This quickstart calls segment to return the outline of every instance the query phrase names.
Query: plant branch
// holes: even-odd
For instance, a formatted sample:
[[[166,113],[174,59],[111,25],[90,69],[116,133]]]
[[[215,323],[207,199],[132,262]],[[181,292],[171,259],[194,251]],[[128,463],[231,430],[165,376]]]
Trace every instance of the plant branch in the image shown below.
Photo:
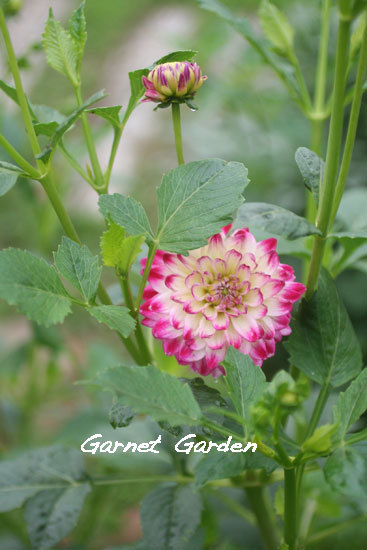
[[[331,210],[335,189],[337,172],[339,163],[344,112],[344,97],[346,81],[346,74],[348,63],[348,53],[351,22],[339,18],[335,72],[333,94],[333,99],[329,135],[323,184],[320,190],[320,199],[316,222],[317,227],[321,230],[321,236],[316,236],[314,242],[307,285],[306,299],[310,297],[316,289],[319,275],[321,268],[325,245],[325,240],[331,215]]]
[[[0,133],[0,145],[27,174],[33,179],[39,180],[43,176],[27,161],[22,157],[4,136]]]
[[[339,175],[336,186],[333,206],[328,228],[330,229],[334,221],[343,195],[350,166],[355,140],[359,116],[362,98],[364,90],[364,82],[367,64],[367,24],[365,26],[358,65],[353,99],[351,109],[345,146]]]
[[[181,126],[180,103],[172,103],[172,116],[174,133],[176,149],[178,164],[180,165],[184,164],[183,150],[182,139]]]
[[[297,502],[296,479],[296,475],[295,468],[284,469],[284,540],[290,550],[296,550],[298,525],[297,518]]]

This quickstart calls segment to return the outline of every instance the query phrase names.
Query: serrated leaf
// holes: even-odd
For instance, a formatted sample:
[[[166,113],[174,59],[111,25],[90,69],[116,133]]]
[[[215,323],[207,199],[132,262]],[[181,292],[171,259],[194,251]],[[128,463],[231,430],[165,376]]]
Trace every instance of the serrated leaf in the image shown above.
[[[72,112],[61,124],[59,124],[48,145],[37,157],[45,162],[48,162],[48,160],[65,133],[76,121],[87,108],[94,103],[103,99],[106,95],[103,89],[93,95],[79,107]]]
[[[333,408],[333,415],[334,423],[338,425],[337,435],[339,440],[343,440],[350,426],[354,424],[367,409],[367,369],[366,367],[350,385],[345,392],[340,393],[336,403]]]
[[[367,460],[357,451],[349,447],[342,447],[334,452],[326,461],[324,468],[324,472],[325,478],[333,490],[339,494],[344,495],[354,500],[357,500],[360,504],[364,502],[364,507],[366,507],[367,481]]]
[[[290,211],[278,206],[270,204],[257,202],[244,203],[239,210],[235,222],[235,228],[246,227],[250,227],[254,226],[274,234],[279,235],[291,240],[314,234],[320,234],[319,230],[310,222],[304,218],[295,214]]]
[[[19,175],[25,175],[21,169],[16,166],[1,160],[0,165],[0,197],[6,194],[15,184],[17,180]]]
[[[44,105],[33,105],[34,116],[36,120],[33,123],[34,128],[37,135],[44,135],[50,137],[55,133],[60,124],[61,124],[65,121],[66,117],[54,108]]]
[[[183,485],[167,484],[156,489],[145,497],[141,506],[141,520],[143,532],[147,550],[190,550],[192,546],[190,541],[201,521],[202,503],[201,497],[199,493],[195,492],[191,485]]]
[[[277,58],[268,46],[266,42],[256,35],[249,20],[245,16],[238,17],[234,16],[229,10],[216,0],[198,0],[200,6],[206,10],[216,14],[222,19],[228,23],[247,40],[250,44],[260,55],[266,64],[270,65],[277,75],[284,83],[292,97],[298,104],[302,104],[302,95],[297,82],[294,76],[294,69],[290,64],[286,64]]]
[[[70,32],[66,31],[62,26],[60,22],[54,19],[52,10],[50,7],[49,15],[42,38],[42,43],[45,51],[48,64],[55,70],[63,74],[69,78],[75,87],[79,84],[78,68],[79,48],[77,43],[73,38]]]
[[[134,263],[138,255],[141,251],[141,246],[145,239],[144,235],[133,235],[129,237],[125,237],[125,231],[123,227],[112,223],[110,227],[102,236],[101,241],[101,247],[104,264],[107,266],[117,267],[123,275],[127,274],[130,268]]]
[[[359,374],[362,366],[362,356],[360,346],[346,310],[340,298],[334,282],[328,272],[324,271],[320,275],[318,289],[309,301],[303,300],[300,307],[297,317],[292,325],[292,334],[285,345],[290,355],[291,363],[313,380],[320,384],[330,383],[333,387],[339,387]]]
[[[52,137],[56,131],[59,126],[59,122],[55,122],[41,123],[35,122],[33,125],[36,135],[43,135],[48,137]]]
[[[0,511],[5,512],[19,507],[29,498],[41,491],[68,488],[76,482],[85,483],[85,474],[83,464],[83,455],[77,450],[54,446],[36,450],[29,451],[20,457],[10,460],[0,462]]]
[[[134,331],[136,322],[129,314],[129,310],[123,306],[107,305],[89,307],[87,310],[93,317],[110,328],[120,333],[125,337],[127,337]]]
[[[74,40],[77,46],[78,52],[78,68],[80,71],[80,66],[84,50],[85,44],[87,40],[86,22],[85,17],[84,11],[85,5],[85,1],[83,0],[79,7],[74,11],[70,19],[69,24],[69,28],[70,34]]]
[[[120,125],[120,118],[119,114],[121,110],[122,106],[118,105],[116,106],[103,107],[97,108],[87,109],[86,112],[96,115],[108,121],[114,128],[118,128]]]
[[[60,274],[72,284],[82,295],[86,302],[89,302],[95,298],[97,291],[100,278],[101,270],[97,256],[93,256],[89,250],[85,245],[81,245],[64,236],[61,243],[56,253],[54,253],[54,259],[55,265]]]
[[[41,491],[27,501],[25,509],[25,517],[32,546],[38,550],[46,550],[51,548],[68,534],[76,524],[86,496],[91,488],[86,484],[78,486],[46,491]]]
[[[245,470],[246,462],[246,457],[244,453],[220,452],[214,449],[213,449],[197,463],[194,469],[196,483],[200,488],[210,481],[212,481],[240,475]]]
[[[244,421],[246,436],[249,434],[251,427],[251,418],[250,409],[259,399],[265,390],[266,386],[266,379],[262,370],[256,366],[248,355],[244,355],[236,349],[229,347],[223,365],[226,370],[226,376],[225,378],[231,399],[237,412]]]
[[[17,305],[20,311],[30,319],[46,326],[62,322],[71,310],[71,301],[55,270],[42,259],[37,257],[26,251],[15,249],[7,249],[0,252],[0,297],[12,305]]]
[[[273,4],[267,0],[263,0],[259,12],[259,17],[261,26],[265,35],[275,48],[283,54],[287,54],[292,50],[294,33],[293,29],[285,15]]]
[[[97,374],[95,378],[91,380],[91,384],[99,386],[116,394],[122,404],[128,406],[137,413],[149,415],[157,421],[166,421],[173,425],[185,424],[190,426],[199,424],[202,416],[200,408],[193,395],[189,386],[182,383],[176,378],[151,366],[147,367],[119,367],[107,369]]]
[[[133,198],[127,197],[116,193],[112,195],[101,195],[99,199],[99,209],[103,216],[108,220],[122,227],[131,235],[139,235],[144,234],[146,238],[147,242],[152,242],[154,238],[150,224],[143,206]]]
[[[136,416],[134,412],[133,412],[130,407],[123,406],[117,399],[112,405],[109,412],[109,421],[111,425],[114,429],[129,426],[132,421]]]
[[[247,170],[242,163],[228,162],[218,159],[208,159],[210,160],[192,162],[178,167],[162,177],[162,185],[157,189],[158,203],[158,226],[156,239],[159,243],[160,248],[167,251],[186,254],[190,250],[195,249],[206,244],[208,237],[220,231],[222,227],[232,222],[234,214],[243,200],[242,194],[248,183]]]
[[[312,193],[316,206],[318,206],[319,198],[319,191],[322,181],[325,163],[317,154],[305,147],[301,147],[296,150],[295,159],[304,181],[305,186]]]

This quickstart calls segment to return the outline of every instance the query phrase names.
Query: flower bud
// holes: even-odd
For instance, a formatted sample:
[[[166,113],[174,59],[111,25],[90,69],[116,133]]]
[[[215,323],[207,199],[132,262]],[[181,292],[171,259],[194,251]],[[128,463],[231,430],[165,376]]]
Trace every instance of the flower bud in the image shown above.
[[[9,0],[5,2],[3,6],[4,12],[6,16],[10,16],[14,15],[22,8],[23,4],[23,0]]]
[[[202,75],[200,67],[195,63],[185,61],[183,62],[171,62],[158,65],[146,76],[142,76],[142,81],[145,88],[145,97],[142,101],[151,101],[159,103],[167,103],[172,101],[181,102],[192,99],[207,77]]]

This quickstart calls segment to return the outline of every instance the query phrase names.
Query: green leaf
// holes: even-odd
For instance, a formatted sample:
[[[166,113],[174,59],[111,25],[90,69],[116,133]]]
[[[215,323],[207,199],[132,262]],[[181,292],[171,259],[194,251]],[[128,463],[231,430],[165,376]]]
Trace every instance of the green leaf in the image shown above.
[[[220,231],[223,226],[231,223],[239,205],[243,202],[242,194],[248,183],[247,170],[241,163],[224,161],[217,159],[192,162],[178,167],[162,177],[162,185],[157,189],[158,201],[158,226],[156,239],[163,250],[184,254],[207,243],[207,238]]]
[[[0,252],[0,297],[12,305],[17,305],[20,311],[30,319],[46,326],[62,322],[71,309],[71,301],[55,270],[43,260],[25,251],[14,249],[7,249]]]
[[[173,425],[185,424],[190,426],[200,424],[201,416],[201,410],[193,395],[189,386],[182,383],[177,379],[164,372],[158,370],[153,366],[147,367],[119,367],[107,369],[98,374],[91,382],[94,385],[100,386],[115,393],[121,403],[129,407],[136,413],[149,415],[157,421],[166,421]]]
[[[86,23],[84,11],[85,5],[85,1],[83,0],[81,4],[73,13],[69,22],[69,28],[70,34],[74,40],[76,44],[78,53],[78,72],[80,72],[80,66],[84,51],[85,44],[87,40]]]
[[[55,266],[61,275],[71,283],[82,295],[86,302],[89,302],[95,298],[97,292],[101,271],[97,256],[93,256],[89,250],[85,245],[81,245],[64,236],[59,246],[57,251],[54,255]]]
[[[41,491],[70,488],[75,482],[84,483],[85,477],[82,454],[76,449],[70,449],[54,446],[37,450],[30,451],[18,458],[11,460],[0,462],[0,511],[5,512],[19,507],[28,499]]]
[[[112,404],[109,413],[109,421],[111,425],[114,429],[129,426],[132,421],[136,416],[134,412],[130,408],[123,405],[117,400]]]
[[[131,235],[140,235],[144,234],[148,243],[151,243],[154,239],[151,227],[143,206],[133,198],[127,197],[116,193],[112,195],[101,195],[99,199],[99,209],[103,216],[109,221],[122,227]]]
[[[333,490],[340,495],[344,495],[354,500],[358,500],[361,504],[363,502],[366,507],[367,481],[367,462],[363,456],[354,449],[347,447],[342,447],[334,452],[326,461],[324,468],[324,472],[325,478]]]
[[[85,498],[91,488],[86,484],[78,486],[39,492],[27,501],[25,511],[25,516],[32,546],[40,550],[46,550],[53,547],[71,531],[77,522],[79,514],[83,506]]]
[[[296,150],[295,159],[304,181],[306,187],[312,194],[316,205],[318,205],[319,199],[319,191],[322,181],[325,163],[317,154],[305,147],[301,147]]]
[[[45,51],[48,64],[55,70],[63,74],[68,77],[74,86],[78,86],[79,82],[78,70],[79,50],[79,45],[74,39],[70,32],[66,31],[62,26],[60,22],[54,19],[52,10],[50,7],[48,19],[46,23],[45,30],[42,36],[43,38],[42,43]]]
[[[281,207],[270,204],[257,202],[243,204],[240,208],[235,223],[235,228],[247,226],[254,226],[274,234],[279,235],[291,240],[314,234],[320,234],[319,230],[311,223],[303,217],[297,215],[292,212]]]
[[[190,50],[177,50],[179,51],[174,51],[162,57],[156,61],[154,63],[149,69],[153,69],[157,65],[170,62],[175,62],[192,61],[196,55],[198,51]]]
[[[334,387],[339,387],[359,374],[362,366],[362,356],[359,343],[345,308],[339,296],[334,282],[327,272],[323,271],[320,276],[318,289],[309,301],[303,300],[296,319],[292,326],[293,332],[285,345],[290,355],[291,364],[295,366],[310,378],[320,384],[330,383]]]
[[[317,428],[313,434],[304,442],[302,446],[302,450],[306,453],[314,453],[322,455],[330,451],[332,443],[331,440],[331,436],[335,433],[336,429],[336,424],[326,424]]]
[[[342,229],[331,233],[330,236],[340,238],[363,239],[367,239],[367,225],[365,207],[367,203],[367,188],[354,188],[346,191],[341,202],[337,217],[337,221],[342,224]]]
[[[108,121],[114,128],[118,128],[120,125],[120,118],[119,114],[122,107],[120,104],[116,106],[101,107],[97,108],[87,109],[86,112],[92,114],[96,115]]]
[[[89,307],[87,310],[98,322],[105,324],[111,329],[121,333],[124,337],[128,337],[135,329],[135,321],[129,314],[129,310],[123,306],[107,305]]]
[[[55,133],[60,124],[61,124],[65,121],[66,117],[54,108],[44,105],[33,105],[34,116],[36,121],[32,122],[37,136],[38,135],[44,135],[50,137]]]
[[[249,20],[243,16],[239,17],[234,16],[229,10],[216,0],[198,0],[201,7],[215,14],[235,28],[236,31],[240,33],[261,56],[265,63],[271,66],[278,76],[284,83],[292,97],[298,104],[302,105],[302,95],[297,82],[294,76],[294,69],[290,64],[286,64],[277,58],[268,46],[268,44],[257,36],[253,29]]]
[[[232,477],[240,475],[245,470],[246,464],[246,457],[244,453],[220,452],[212,448],[206,457],[205,455],[196,465],[194,469],[196,483],[200,488],[210,481]]]
[[[225,380],[227,384],[230,396],[237,412],[243,419],[247,437],[251,427],[251,418],[250,409],[260,398],[266,388],[266,379],[262,370],[253,363],[249,356],[243,354],[234,348],[230,347],[227,352],[223,365],[226,370],[226,375]]]
[[[107,266],[117,267],[123,275],[127,274],[130,268],[134,263],[138,255],[141,251],[141,246],[145,239],[144,235],[134,235],[129,237],[125,237],[125,231],[123,227],[112,223],[109,229],[102,235],[101,242],[101,247],[104,263]]]
[[[6,194],[15,184],[17,180],[19,175],[27,175],[21,169],[16,166],[11,164],[4,161],[0,161],[0,197]]]
[[[3,80],[0,79],[0,89],[11,99],[18,105],[19,105],[18,97],[17,93],[16,88],[11,85],[6,84]],[[32,117],[35,118],[35,116],[31,105],[28,98],[26,98],[27,100],[29,109]]]
[[[259,17],[261,26],[265,35],[271,43],[275,46],[276,50],[282,54],[287,55],[293,50],[293,43],[294,31],[285,15],[273,4],[267,0],[263,0],[259,12]]]
[[[345,392],[340,393],[336,403],[333,408],[333,415],[334,423],[338,425],[337,435],[339,439],[344,440],[346,434],[350,426],[354,424],[367,409],[367,369],[366,367],[350,385]]]
[[[67,130],[69,130],[76,121],[87,108],[94,103],[103,99],[106,95],[103,89],[93,95],[83,104],[75,110],[60,124],[59,124],[48,145],[37,157],[45,162],[49,160],[51,155]]]
[[[141,506],[141,523],[147,550],[191,550],[192,546],[190,540],[201,522],[202,502],[200,494],[195,491],[192,485],[182,485],[168,484],[159,487],[145,497]]]

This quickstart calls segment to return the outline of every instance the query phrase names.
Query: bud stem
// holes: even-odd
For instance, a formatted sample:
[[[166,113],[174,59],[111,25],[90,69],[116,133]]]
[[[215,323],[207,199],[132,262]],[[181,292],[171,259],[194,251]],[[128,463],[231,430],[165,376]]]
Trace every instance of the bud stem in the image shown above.
[[[181,127],[180,104],[178,103],[172,103],[172,116],[174,132],[176,149],[178,164],[180,165],[184,164],[183,150],[182,141]]]

